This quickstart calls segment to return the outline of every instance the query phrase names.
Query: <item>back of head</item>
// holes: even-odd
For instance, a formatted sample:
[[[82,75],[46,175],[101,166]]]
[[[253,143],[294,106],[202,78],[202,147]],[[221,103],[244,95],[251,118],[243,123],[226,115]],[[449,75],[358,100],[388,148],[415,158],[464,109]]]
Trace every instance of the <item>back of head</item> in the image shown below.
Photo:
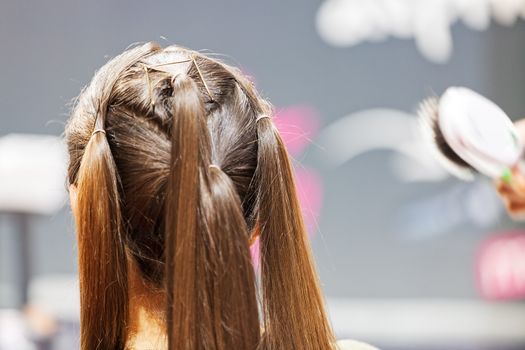
[[[332,349],[333,337],[327,319],[295,191],[291,164],[281,139],[272,122],[270,105],[259,97],[251,83],[236,69],[190,50],[174,46],[165,48],[150,43],[125,51],[102,67],[81,94],[66,129],[66,135],[70,156],[69,181],[77,187],[77,222],[81,292],[81,349],[124,349],[128,313],[127,258],[134,260],[149,287],[166,292],[166,321],[169,349]],[[255,274],[250,260],[249,241],[254,231],[261,236],[261,283],[260,318]]]

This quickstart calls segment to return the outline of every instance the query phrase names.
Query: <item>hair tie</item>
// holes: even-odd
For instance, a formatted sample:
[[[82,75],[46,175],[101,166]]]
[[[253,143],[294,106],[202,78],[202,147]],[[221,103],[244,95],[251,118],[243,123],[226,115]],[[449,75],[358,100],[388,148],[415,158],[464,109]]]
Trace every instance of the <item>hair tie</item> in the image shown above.
[[[272,119],[271,116],[264,114],[259,116],[258,116],[255,121],[256,123],[260,120],[265,118]]]
[[[104,134],[106,134],[106,131],[102,129],[96,129],[92,132],[91,136],[95,135],[96,133],[100,132]]]
[[[216,170],[222,171],[222,169],[218,166],[214,164],[210,164],[209,166],[210,170],[212,168],[218,169]]]

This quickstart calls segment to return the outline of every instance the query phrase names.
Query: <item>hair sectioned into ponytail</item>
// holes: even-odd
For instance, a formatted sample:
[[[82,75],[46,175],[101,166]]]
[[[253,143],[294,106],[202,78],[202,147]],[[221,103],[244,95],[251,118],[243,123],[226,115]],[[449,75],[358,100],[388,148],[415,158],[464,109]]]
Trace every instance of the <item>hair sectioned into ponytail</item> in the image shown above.
[[[324,304],[295,189],[292,166],[281,138],[271,119],[271,108],[239,70],[194,51],[175,46],[162,49],[157,44],[149,43],[126,51],[103,66],[81,94],[66,128],[66,137],[70,156],[69,182],[77,188],[76,219],[78,235],[81,296],[81,350],[133,348],[132,310],[133,290],[130,282],[138,278],[148,291],[162,296],[159,309],[151,310],[162,330],[169,350],[221,349],[262,350],[334,350],[334,339],[324,308]],[[260,275],[256,275],[250,254],[250,243],[258,233],[261,248]]]

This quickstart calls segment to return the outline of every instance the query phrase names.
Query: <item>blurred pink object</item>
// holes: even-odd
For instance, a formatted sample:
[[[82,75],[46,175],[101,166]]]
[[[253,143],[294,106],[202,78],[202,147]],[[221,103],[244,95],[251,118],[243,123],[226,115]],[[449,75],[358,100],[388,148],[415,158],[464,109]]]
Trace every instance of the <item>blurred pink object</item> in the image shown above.
[[[305,150],[319,131],[320,118],[317,112],[313,107],[305,105],[298,105],[279,109],[274,120],[288,151],[293,158],[298,158]],[[323,188],[321,179],[315,170],[304,167],[296,167],[295,172],[297,190],[306,225],[311,235],[315,231],[317,219],[321,209],[323,194]]]
[[[298,158],[306,149],[318,132],[319,128],[319,119],[318,114],[313,107],[305,105],[299,105],[280,109],[274,117],[275,124],[279,131],[288,151],[293,158]],[[295,176],[297,191],[306,227],[312,237],[317,227],[317,222],[321,209],[323,197],[323,189],[322,180],[315,170],[301,166],[295,168]],[[258,238],[251,247],[251,253],[254,264],[258,269],[260,254],[260,246]]]
[[[288,151],[292,156],[296,156],[302,153],[311,142],[311,140],[317,133],[319,129],[319,117],[314,108],[306,105],[298,105],[277,110],[274,121],[286,145]]]
[[[525,232],[521,231],[513,231],[502,234],[490,238],[483,243],[478,253],[477,268],[477,283],[480,294],[486,299],[507,300],[512,300],[525,299]]]

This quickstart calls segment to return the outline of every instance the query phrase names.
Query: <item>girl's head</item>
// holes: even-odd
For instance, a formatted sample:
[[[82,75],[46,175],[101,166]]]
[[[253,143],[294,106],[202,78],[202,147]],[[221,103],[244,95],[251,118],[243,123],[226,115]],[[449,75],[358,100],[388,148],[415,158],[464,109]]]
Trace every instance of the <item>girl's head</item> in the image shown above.
[[[174,46],[163,49],[155,44],[150,43],[125,51],[102,67],[79,97],[66,131],[70,160],[68,177],[77,192],[75,207],[79,247],[79,268],[81,288],[81,349],[123,349],[125,342],[128,298],[127,273],[128,260],[137,265],[143,280],[154,291],[165,291],[167,336],[170,349],[325,349],[332,348],[332,334],[327,321],[294,187],[291,165],[281,139],[271,119],[271,108],[239,70],[190,50]],[[257,234],[260,238],[261,256],[260,299],[249,252],[249,243]]]

